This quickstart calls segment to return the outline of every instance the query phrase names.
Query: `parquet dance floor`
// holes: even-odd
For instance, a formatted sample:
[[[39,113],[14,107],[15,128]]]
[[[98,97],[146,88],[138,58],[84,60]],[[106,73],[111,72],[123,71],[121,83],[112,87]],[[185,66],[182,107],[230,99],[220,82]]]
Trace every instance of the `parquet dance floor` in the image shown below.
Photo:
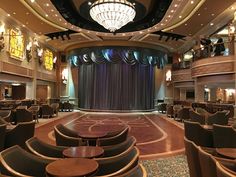
[[[183,153],[184,149],[183,136],[184,133],[182,128],[177,124],[173,121],[168,118],[164,118],[161,114],[154,113],[99,113],[76,112],[65,117],[41,126],[36,129],[36,136],[43,140],[51,143],[55,143],[52,137],[53,133],[53,128],[56,124],[61,123],[72,129],[76,131],[83,131],[87,130],[92,131],[112,131],[120,129],[126,125],[130,126],[130,135],[134,136],[137,140],[137,144],[136,144],[140,151],[141,155],[141,159],[153,159],[170,155],[174,155],[178,154]]]

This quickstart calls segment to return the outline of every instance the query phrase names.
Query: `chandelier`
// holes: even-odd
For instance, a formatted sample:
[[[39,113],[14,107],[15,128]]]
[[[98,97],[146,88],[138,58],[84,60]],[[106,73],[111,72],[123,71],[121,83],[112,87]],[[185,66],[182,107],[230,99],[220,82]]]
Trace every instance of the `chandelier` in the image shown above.
[[[124,26],[135,18],[136,13],[135,8],[133,4],[125,0],[97,0],[91,5],[90,10],[90,15],[94,21],[98,22],[98,23],[111,32],[114,32]]]

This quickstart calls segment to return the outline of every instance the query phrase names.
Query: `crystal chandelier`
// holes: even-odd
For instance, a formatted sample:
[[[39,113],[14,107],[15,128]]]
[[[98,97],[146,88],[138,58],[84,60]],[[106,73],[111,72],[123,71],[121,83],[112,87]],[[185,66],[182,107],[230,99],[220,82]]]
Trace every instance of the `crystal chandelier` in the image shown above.
[[[97,0],[91,5],[90,10],[90,15],[94,21],[98,22],[101,25],[105,28],[112,32],[114,32],[124,26],[135,18],[136,13],[135,8],[133,4],[125,0]]]

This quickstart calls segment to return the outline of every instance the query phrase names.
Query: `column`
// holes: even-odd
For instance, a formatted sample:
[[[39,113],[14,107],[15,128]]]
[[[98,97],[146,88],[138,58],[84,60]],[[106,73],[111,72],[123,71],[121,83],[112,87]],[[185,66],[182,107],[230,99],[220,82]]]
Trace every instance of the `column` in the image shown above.
[[[195,84],[194,82],[195,86],[194,85],[195,89],[194,87],[195,92],[195,102],[204,102],[204,85],[203,84],[199,84],[197,81],[197,77],[195,80]]]
[[[216,88],[211,88],[210,91],[210,101],[216,101],[216,97],[217,99],[216,94]]]

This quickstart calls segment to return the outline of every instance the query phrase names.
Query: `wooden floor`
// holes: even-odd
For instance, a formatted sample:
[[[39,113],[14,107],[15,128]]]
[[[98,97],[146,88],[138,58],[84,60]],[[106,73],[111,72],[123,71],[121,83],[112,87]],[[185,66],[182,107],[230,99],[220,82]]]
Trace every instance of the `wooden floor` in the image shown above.
[[[36,136],[45,141],[49,143],[55,144],[53,133],[53,128],[56,124],[61,123],[72,129],[76,131],[82,131],[87,130],[92,131],[96,130],[103,131],[110,131],[122,128],[123,126],[128,125],[130,128],[130,135],[134,136],[137,140],[137,147],[139,148],[141,156],[139,157],[142,159],[155,159],[161,157],[169,156],[179,154],[184,152],[183,133],[184,135],[183,129],[181,126],[169,118],[167,118],[163,115],[156,113],[129,113],[131,114],[123,113],[97,113],[77,112],[73,112],[75,113],[68,114],[62,118],[58,119],[36,128]]]

